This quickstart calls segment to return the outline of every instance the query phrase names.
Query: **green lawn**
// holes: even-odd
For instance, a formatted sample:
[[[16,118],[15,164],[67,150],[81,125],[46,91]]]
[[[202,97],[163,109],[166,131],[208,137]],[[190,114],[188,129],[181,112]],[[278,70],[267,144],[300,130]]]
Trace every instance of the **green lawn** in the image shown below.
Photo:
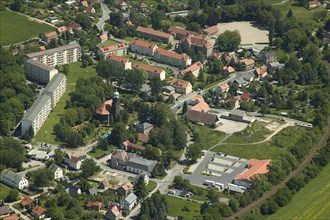
[[[168,215],[174,217],[180,216],[184,217],[185,220],[190,220],[199,219],[200,215],[200,208],[201,204],[184,200],[182,199],[175,198],[170,196],[166,196],[166,199],[168,207]],[[188,209],[188,211],[183,211],[184,207]]]
[[[65,112],[66,101],[70,99],[69,94],[75,90],[75,84],[78,78],[89,78],[97,75],[95,67],[90,66],[85,68],[81,67],[81,62],[69,64],[69,73],[67,77],[67,86],[66,91],[51,113],[46,121],[35,137],[36,141],[43,141],[52,144],[60,144],[62,143],[55,140],[55,133],[53,132],[53,128],[56,124],[60,122],[60,116]]]
[[[8,196],[10,189],[9,187],[0,183],[0,201],[3,200]]]
[[[218,131],[212,129],[208,127],[200,125],[196,125],[195,128],[200,138],[200,143],[199,143],[202,147],[204,149],[208,149],[212,147],[214,145],[218,143],[225,137],[225,133]]]
[[[151,192],[156,188],[157,184],[157,183],[153,181],[149,181],[148,185],[147,186],[147,191],[150,192]]]
[[[90,152],[87,153],[92,157],[95,158],[103,154],[110,152],[115,149],[117,148],[117,147],[110,145],[112,146],[109,146],[108,150],[105,151],[100,149],[96,149],[95,152],[90,151]]]
[[[227,143],[234,143],[232,144],[239,143],[251,143],[260,141],[264,140],[267,136],[269,134],[271,134],[271,131],[264,127],[268,124],[266,122],[256,121],[250,126],[252,127],[247,127],[247,128],[240,132],[236,132],[225,141]]]
[[[120,42],[110,39],[104,42],[99,44],[100,47],[103,47],[115,45],[120,43]]]
[[[38,37],[39,34],[51,31],[55,29],[55,28],[46,24],[42,23],[38,23],[30,20],[26,17],[17,13],[10,11],[1,11],[0,16],[0,43],[3,45],[8,45],[8,44],[21,42],[29,39],[33,37]]]
[[[280,209],[274,214],[266,218],[266,220],[297,219],[320,220],[330,220],[330,165],[329,163],[320,173],[319,175],[303,188],[296,194],[294,196],[290,204]]]

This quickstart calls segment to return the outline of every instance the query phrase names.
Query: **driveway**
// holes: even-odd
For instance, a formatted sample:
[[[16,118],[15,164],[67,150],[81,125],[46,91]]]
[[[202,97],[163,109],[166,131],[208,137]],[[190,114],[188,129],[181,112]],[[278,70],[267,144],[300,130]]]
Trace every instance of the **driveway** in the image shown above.
[[[103,0],[99,0],[100,6],[101,4],[101,9],[103,14],[101,18],[99,20],[96,25],[99,30],[102,31],[103,31],[103,28],[106,21],[110,19],[109,13],[110,15],[111,11],[107,5],[108,4],[105,4]]]

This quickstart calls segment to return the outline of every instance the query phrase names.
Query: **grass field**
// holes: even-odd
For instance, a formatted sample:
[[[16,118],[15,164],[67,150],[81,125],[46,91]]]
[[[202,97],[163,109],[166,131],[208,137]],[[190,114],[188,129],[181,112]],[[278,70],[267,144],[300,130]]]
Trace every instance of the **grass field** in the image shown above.
[[[48,31],[54,30],[54,27],[48,25],[43,23],[38,23],[30,20],[26,17],[17,13],[10,11],[1,11],[0,16],[0,43],[3,45],[8,45],[8,44],[21,42],[29,39],[33,37],[37,37],[41,33],[50,32]]]
[[[174,217],[179,216],[184,217],[185,220],[193,220],[198,218],[199,216],[200,218],[200,208],[201,204],[184,200],[182,199],[175,198],[170,196],[166,196],[166,200],[168,205],[168,215]],[[189,211],[183,211],[184,208],[188,208]]]
[[[81,67],[81,62],[76,62],[78,63],[73,63],[69,65],[69,73],[67,77],[67,86],[66,91],[51,113],[46,121],[35,137],[36,141],[43,141],[52,144],[60,144],[62,143],[55,140],[55,135],[53,131],[53,127],[60,122],[60,116],[65,112],[66,101],[70,99],[70,93],[75,91],[75,85],[76,81],[80,78],[89,78],[97,75],[95,68],[90,66],[85,68]]]
[[[266,218],[266,220],[284,220],[289,219],[293,220],[297,219],[320,220],[330,220],[330,164],[328,164],[320,173],[319,175],[303,188],[296,194],[294,196],[290,204],[280,209],[274,214]]]
[[[149,181],[148,185],[147,186],[147,191],[150,192],[151,192],[156,188],[157,184],[157,183],[153,181]]]
[[[104,42],[99,44],[99,46],[103,47],[115,45],[120,43],[120,42],[110,39]]]
[[[268,124],[266,122],[256,121],[250,126],[252,127],[247,127],[247,128],[240,132],[236,132],[225,141],[227,143],[251,143],[260,141],[264,140],[267,136],[267,135],[271,133],[271,131],[264,127]]]
[[[95,158],[103,154],[110,152],[118,147],[113,146],[109,146],[108,150],[105,151],[100,149],[96,149],[95,152],[90,151],[90,152],[87,153],[92,157]]]
[[[0,183],[0,201],[3,200],[8,196],[10,189],[9,187]]]
[[[197,125],[196,124],[195,128],[200,137],[200,141],[199,145],[201,145],[203,149],[208,149],[212,147],[214,145],[218,143],[225,137],[225,133],[218,131],[212,129],[205,126]]]

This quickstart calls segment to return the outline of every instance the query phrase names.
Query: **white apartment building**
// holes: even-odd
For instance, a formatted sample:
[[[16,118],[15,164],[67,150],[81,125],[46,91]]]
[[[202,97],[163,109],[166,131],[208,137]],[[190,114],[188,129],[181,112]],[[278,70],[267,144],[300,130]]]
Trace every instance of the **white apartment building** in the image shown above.
[[[57,65],[62,65],[71,63],[76,62],[80,59],[81,55],[81,48],[79,44],[75,42],[74,43],[56,48],[51,49],[43,51],[32,53],[26,55],[25,60],[32,59],[40,62],[50,67],[54,67]]]
[[[52,107],[53,108],[55,107],[57,103],[65,92],[66,90],[66,76],[63,74],[59,73],[54,76],[52,80],[48,83],[43,92],[43,94],[47,95],[51,97]]]
[[[200,70],[203,69],[203,64],[199,61],[197,61],[197,62],[193,64],[187,68],[183,70],[177,74],[177,78],[182,79],[184,79],[185,75],[189,73],[190,72],[196,77],[198,77]]]
[[[50,67],[40,62],[36,61],[32,59],[30,59],[25,62],[25,68],[27,73],[27,77],[30,79],[37,81],[39,83],[45,84],[49,82],[58,72],[58,71],[56,68]]]
[[[133,52],[149,56],[154,56],[155,51],[158,47],[155,45],[151,43],[139,40],[133,40],[130,47],[131,52]]]
[[[118,44],[105,47],[99,48],[99,53],[102,53],[105,57],[110,54],[114,54],[120,56],[124,56],[128,54],[128,44],[126,43],[122,43]]]
[[[138,62],[134,64],[133,67],[139,69],[146,71],[148,75],[148,79],[150,80],[151,78],[156,77],[160,79],[161,81],[165,79],[166,77],[166,72],[162,69],[148,65],[142,63],[138,63]]]
[[[158,48],[155,52],[154,59],[158,62],[163,63],[181,68],[185,68],[190,65],[191,65],[192,61],[190,57],[186,55],[182,54],[178,54],[178,53]]]
[[[29,134],[29,129],[32,127],[34,134],[35,135],[40,129],[50,113],[52,109],[52,106],[51,97],[47,95],[41,95],[28,110],[26,114],[24,116],[22,120],[21,127],[21,135]]]
[[[63,176],[63,169],[62,169],[58,166],[56,164],[52,163],[50,167],[48,169],[53,173],[53,177],[55,180],[59,180],[59,179],[63,178],[64,174]]]
[[[1,182],[14,188],[22,189],[28,186],[28,181],[23,173],[19,174],[16,173],[8,169],[4,169],[1,173],[0,176],[0,180]]]
[[[117,67],[122,68],[125,70],[130,69],[132,69],[132,63],[129,61],[130,60],[116,55],[115,54],[111,54],[107,56],[107,59],[113,62]]]

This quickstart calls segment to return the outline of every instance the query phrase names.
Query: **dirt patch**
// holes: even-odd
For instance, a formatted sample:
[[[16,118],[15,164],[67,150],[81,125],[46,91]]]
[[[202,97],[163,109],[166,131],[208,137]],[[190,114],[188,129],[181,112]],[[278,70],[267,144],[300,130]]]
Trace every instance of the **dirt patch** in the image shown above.
[[[277,130],[281,125],[280,123],[276,122],[272,122],[268,123],[265,127],[267,129],[273,132]]]

